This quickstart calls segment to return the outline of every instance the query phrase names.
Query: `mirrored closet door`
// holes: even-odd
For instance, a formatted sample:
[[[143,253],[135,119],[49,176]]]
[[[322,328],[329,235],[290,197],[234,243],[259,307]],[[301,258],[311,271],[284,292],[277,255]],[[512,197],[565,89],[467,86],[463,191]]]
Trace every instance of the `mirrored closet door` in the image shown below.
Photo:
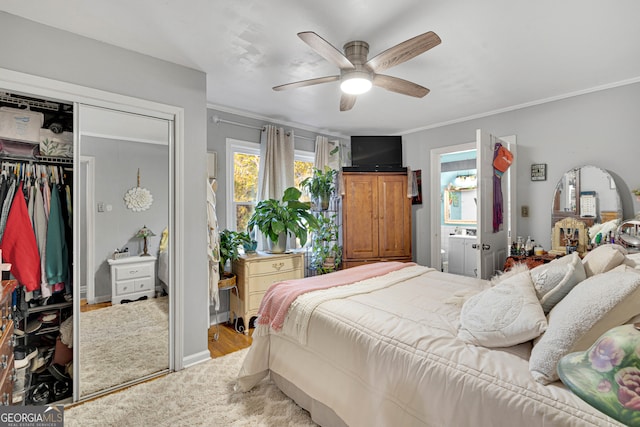
[[[169,352],[170,238],[170,165],[173,125],[170,120],[80,104],[78,108],[78,206],[81,251],[76,259],[79,264],[81,291],[77,320],[74,326],[78,328],[78,355],[77,366],[78,392],[76,400],[82,400],[166,372],[170,366]]]

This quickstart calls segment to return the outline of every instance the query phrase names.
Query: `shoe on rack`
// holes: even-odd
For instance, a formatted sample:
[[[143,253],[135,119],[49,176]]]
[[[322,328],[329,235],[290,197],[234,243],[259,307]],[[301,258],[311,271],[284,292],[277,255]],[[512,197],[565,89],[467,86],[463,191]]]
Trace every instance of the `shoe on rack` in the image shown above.
[[[39,319],[34,319],[28,322],[27,323],[27,324],[25,332],[28,334],[34,333],[42,327],[42,323]]]
[[[37,347],[30,345],[21,345],[14,348],[14,368],[19,369],[27,366],[31,360],[35,358],[38,354],[38,350]]]
[[[57,380],[64,381],[70,381],[71,378],[67,375],[65,366],[53,363],[47,369],[49,373],[54,376]]]
[[[53,385],[53,396],[55,401],[61,400],[71,396],[72,389],[70,385],[70,381],[62,381],[58,380]]]
[[[36,386],[32,393],[31,398],[32,402],[37,405],[44,405],[50,402],[51,394],[50,386],[48,382],[43,382]]]

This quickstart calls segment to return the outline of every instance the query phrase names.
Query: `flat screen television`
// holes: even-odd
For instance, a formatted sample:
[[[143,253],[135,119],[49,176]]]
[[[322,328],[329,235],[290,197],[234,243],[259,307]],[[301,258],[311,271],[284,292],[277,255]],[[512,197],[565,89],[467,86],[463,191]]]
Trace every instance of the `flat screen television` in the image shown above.
[[[365,171],[380,170],[402,170],[402,140],[401,136],[387,136],[379,135],[377,136],[351,136],[351,147],[352,169],[360,169]]]

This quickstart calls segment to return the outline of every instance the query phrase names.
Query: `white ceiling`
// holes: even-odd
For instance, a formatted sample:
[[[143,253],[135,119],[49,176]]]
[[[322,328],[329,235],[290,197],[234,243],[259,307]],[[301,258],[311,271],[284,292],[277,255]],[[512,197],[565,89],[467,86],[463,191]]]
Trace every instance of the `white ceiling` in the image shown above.
[[[249,0],[111,0],[102,2],[78,0],[2,0],[1,10],[77,34],[207,72],[207,99],[211,106],[339,135],[404,133],[585,92],[640,80],[640,2],[636,0],[484,0],[325,0],[321,1]],[[340,50],[345,42],[364,39],[370,46],[370,58],[398,43],[427,31],[435,31],[443,39],[440,45],[414,59],[385,71],[389,75],[412,81],[429,88],[432,92],[421,100],[375,88],[359,97],[352,111],[339,112],[339,82],[279,92],[272,91],[273,86],[299,80],[337,74],[337,68],[322,58],[295,35],[302,31],[314,31]]]

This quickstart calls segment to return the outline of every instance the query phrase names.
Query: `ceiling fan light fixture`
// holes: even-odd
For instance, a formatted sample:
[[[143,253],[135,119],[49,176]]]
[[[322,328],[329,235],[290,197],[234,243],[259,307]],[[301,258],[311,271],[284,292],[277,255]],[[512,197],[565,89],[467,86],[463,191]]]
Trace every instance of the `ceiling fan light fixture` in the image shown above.
[[[372,80],[370,74],[366,72],[362,71],[354,71],[344,75],[342,81],[340,85],[341,90],[345,93],[353,95],[358,95],[366,92],[370,90],[372,86]]]

